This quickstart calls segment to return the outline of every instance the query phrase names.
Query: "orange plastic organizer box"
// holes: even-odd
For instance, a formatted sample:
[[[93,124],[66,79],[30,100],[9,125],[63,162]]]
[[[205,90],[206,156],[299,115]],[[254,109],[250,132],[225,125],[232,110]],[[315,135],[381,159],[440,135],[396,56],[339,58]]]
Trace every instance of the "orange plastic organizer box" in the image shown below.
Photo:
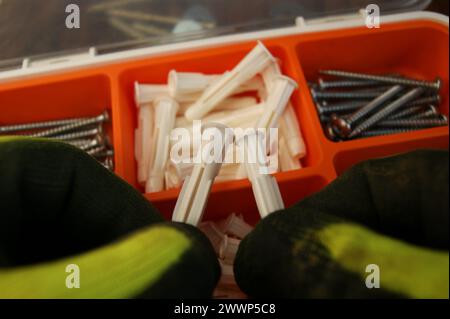
[[[433,80],[438,75],[443,81],[441,92],[442,100],[441,111],[448,116],[449,43],[448,26],[425,19],[387,24],[377,30],[360,27],[330,31],[324,31],[261,39],[273,55],[282,60],[282,72],[297,81],[299,86],[292,99],[309,153],[302,161],[303,169],[276,174],[286,207],[320,190],[353,164],[367,159],[385,156],[420,148],[433,148],[448,149],[448,127],[440,127],[393,135],[360,139],[338,143],[331,142],[324,135],[306,82],[316,80],[318,69],[341,69],[360,72],[377,73],[398,73],[422,79]],[[133,83],[165,83],[169,70],[220,73],[233,67],[255,44],[254,40],[243,43],[210,47],[180,53],[166,54],[125,62],[109,64],[0,84],[0,125],[5,124],[54,119],[68,117],[96,115],[106,108],[110,108],[112,119],[110,129],[115,151],[115,172],[126,181],[141,191],[136,179],[136,162],[134,156],[134,130],[137,123],[137,112],[133,98]],[[244,215],[245,219],[252,223],[258,222],[259,217],[249,181],[240,180],[214,184],[203,219],[220,219],[232,212]],[[144,195],[169,219],[179,194],[179,188]]]

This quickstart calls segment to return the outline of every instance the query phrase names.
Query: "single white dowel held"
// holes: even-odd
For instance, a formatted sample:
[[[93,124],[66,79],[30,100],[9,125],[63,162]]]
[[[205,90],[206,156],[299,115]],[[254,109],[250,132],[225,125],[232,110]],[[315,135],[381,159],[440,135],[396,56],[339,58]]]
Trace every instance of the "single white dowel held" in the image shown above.
[[[150,159],[152,152],[152,145],[156,142],[152,140],[152,135],[154,123],[154,110],[152,104],[144,104],[139,107],[138,113],[138,126],[135,132],[135,152],[137,164],[138,176],[138,182],[144,186],[148,176]]]
[[[287,148],[293,157],[299,159],[303,158],[307,154],[306,147],[299,123],[295,112],[293,107],[291,103],[289,103],[286,108],[281,117],[280,122],[280,131],[282,136],[283,134],[286,144]]]
[[[271,91],[268,93],[268,97],[265,103],[265,109],[262,115],[259,119],[256,125],[256,128],[265,128],[265,129],[278,127],[279,118],[280,118],[286,107],[294,90],[296,89],[298,85],[294,80],[290,78],[285,76],[279,75],[274,80]]]
[[[269,170],[267,163],[266,149],[264,146],[263,136],[257,132],[245,135],[241,138],[238,141],[240,149],[244,152],[244,163],[247,175],[252,185],[253,192],[261,218],[264,218],[271,213],[284,208],[284,205],[278,185],[275,178],[272,175],[268,174]]]
[[[175,118],[178,106],[177,102],[168,96],[162,97],[155,100],[154,104],[155,113],[154,117],[155,119],[152,137],[153,142],[155,145],[149,165],[149,172],[146,184],[146,192],[154,192],[164,190],[164,184],[166,163],[169,155],[170,133],[174,126]]]
[[[226,73],[213,83],[195,103],[187,109],[185,116],[190,120],[200,119],[216,107],[221,102],[230,95],[241,85],[249,80],[264,69],[274,58],[265,46],[259,41],[255,48],[232,70]]]
[[[201,221],[210,191],[215,179],[219,172],[227,149],[233,142],[234,136],[230,130],[225,126],[220,124],[212,123],[202,125],[202,135],[207,136],[213,136],[212,140],[205,138],[208,142],[201,147],[197,154],[199,162],[194,165],[191,175],[186,177],[184,182],[173,213],[172,221],[183,222],[196,226]]]
[[[163,96],[167,96],[169,91],[167,85],[153,84],[141,84],[136,81],[134,84],[135,102],[137,108],[144,104],[152,103],[158,98]]]

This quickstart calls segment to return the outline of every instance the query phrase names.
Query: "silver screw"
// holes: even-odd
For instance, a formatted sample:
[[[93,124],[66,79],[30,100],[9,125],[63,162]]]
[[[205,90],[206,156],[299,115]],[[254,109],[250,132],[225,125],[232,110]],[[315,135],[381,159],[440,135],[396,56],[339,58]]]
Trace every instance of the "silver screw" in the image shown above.
[[[441,87],[441,80],[438,78],[432,82],[421,80],[399,77],[382,76],[376,75],[351,72],[336,70],[323,70],[319,73],[326,75],[348,78],[355,79],[370,81],[374,81],[392,84],[396,85],[409,86],[413,86],[432,89],[439,91]]]
[[[84,151],[97,147],[102,146],[104,147],[107,143],[108,145],[108,137],[101,135],[97,135],[95,138],[84,144],[79,146],[80,149]]]
[[[344,103],[328,104],[325,100],[315,104],[318,110],[320,116],[321,115],[335,113],[340,113],[354,111],[364,106],[367,101],[363,100],[359,101],[355,100],[353,101],[349,101]],[[413,101],[405,105],[407,108],[426,105],[429,104],[440,104],[441,100],[440,95],[434,95],[430,96],[427,96]]]
[[[379,82],[375,81],[366,81],[362,80],[356,81],[347,80],[333,81],[326,81],[319,77],[318,82],[319,88],[323,90],[335,88],[353,88],[358,87],[375,86],[380,84]]]
[[[314,100],[316,101],[320,99],[371,99],[376,97],[381,93],[378,91],[368,91],[358,92],[354,91],[348,92],[331,92],[317,91],[316,89],[312,88],[311,90],[311,94]]]
[[[99,134],[103,134],[103,129],[101,125],[100,125],[94,129],[81,131],[60,135],[56,135],[52,137],[53,139],[62,140],[71,140],[94,136]]]
[[[66,125],[43,131],[29,135],[27,136],[34,137],[48,137],[57,135],[66,132],[81,128],[87,126],[95,124],[98,124],[109,121],[109,115],[107,111],[106,111],[100,115],[73,123]]]
[[[409,118],[414,115],[418,113],[424,109],[422,106],[413,106],[400,111],[393,114],[388,117],[388,119],[392,120],[409,117]]]
[[[347,137],[351,133],[352,129],[352,125],[374,111],[381,106],[387,101],[391,99],[400,92],[404,88],[398,85],[394,86],[382,94],[377,97],[354,113],[347,118],[338,116],[339,115],[333,114],[331,117],[331,123],[337,134],[343,137]]]
[[[448,124],[448,120],[446,116],[440,114],[440,118],[417,119],[406,119],[386,120],[378,123],[376,127],[385,127],[398,128],[402,127],[423,128],[427,128],[439,126],[444,126]]]
[[[357,126],[347,137],[352,138],[358,135],[372,126],[377,123],[384,119],[404,105],[411,101],[423,93],[424,89],[420,87],[411,90],[394,101],[386,106],[378,112],[374,114]]]
[[[413,116],[409,118],[412,119],[420,119],[433,118],[437,118],[441,116],[440,112],[438,110],[435,106],[431,105],[429,105],[427,109],[424,112],[416,114]]]
[[[80,118],[76,118],[60,120],[50,121],[37,122],[18,124],[16,125],[0,126],[0,133],[9,133],[21,131],[26,131],[53,127],[67,125],[85,120],[90,119],[87,117],[82,117]]]

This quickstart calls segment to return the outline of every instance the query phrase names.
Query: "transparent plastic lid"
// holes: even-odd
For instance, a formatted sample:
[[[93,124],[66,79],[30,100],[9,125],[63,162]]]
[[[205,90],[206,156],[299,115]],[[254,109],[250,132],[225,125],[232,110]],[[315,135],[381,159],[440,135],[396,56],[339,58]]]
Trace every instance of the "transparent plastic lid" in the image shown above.
[[[229,34],[284,27],[293,25],[296,17],[315,18],[356,12],[374,1],[370,0],[342,0],[336,1],[320,0],[48,0],[44,1],[28,0],[0,0],[0,62],[0,69],[19,63],[26,57],[49,57],[86,51],[94,46],[99,54],[141,47],[145,47]],[[432,0],[394,0],[384,1],[378,0],[374,2],[380,7],[381,14],[425,9]],[[75,4],[79,9],[79,17],[76,9],[69,4]]]

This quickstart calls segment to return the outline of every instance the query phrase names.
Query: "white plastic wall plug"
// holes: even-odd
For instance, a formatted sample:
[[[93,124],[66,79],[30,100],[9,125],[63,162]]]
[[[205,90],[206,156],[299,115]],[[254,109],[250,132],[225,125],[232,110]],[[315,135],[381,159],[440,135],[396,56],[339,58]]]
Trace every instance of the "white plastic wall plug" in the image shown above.
[[[170,137],[170,133],[174,126],[178,103],[168,96],[158,97],[154,102],[155,115],[154,130],[153,128],[152,138],[154,146],[154,149],[151,155],[149,166],[149,171],[146,183],[146,192],[154,192],[164,190],[164,174],[167,160],[169,155]]]
[[[217,105],[234,92],[235,92],[238,87],[252,78],[258,73],[262,71],[274,58],[268,50],[259,40],[258,43],[254,49],[242,59],[234,69],[226,73],[211,85],[195,103],[186,110],[185,116],[190,120],[201,119],[206,114],[213,110]]]
[[[173,213],[172,221],[183,222],[196,226],[201,221],[210,191],[215,178],[218,174],[221,167],[228,146],[233,143],[234,136],[226,126],[220,124],[212,123],[202,125],[202,134],[214,135],[218,133],[221,135],[221,144],[219,148],[212,142],[206,144],[199,150],[200,162],[195,164],[190,176],[187,176],[184,182]],[[217,158],[216,150],[221,150],[219,158]]]
[[[263,142],[262,134],[258,134],[258,132],[253,132],[255,133],[245,135],[238,140],[239,147],[243,149],[245,156],[244,163],[247,175],[252,185],[253,192],[261,218],[264,218],[271,213],[284,208],[284,205],[278,185],[275,178],[271,175],[267,173],[265,148]]]

